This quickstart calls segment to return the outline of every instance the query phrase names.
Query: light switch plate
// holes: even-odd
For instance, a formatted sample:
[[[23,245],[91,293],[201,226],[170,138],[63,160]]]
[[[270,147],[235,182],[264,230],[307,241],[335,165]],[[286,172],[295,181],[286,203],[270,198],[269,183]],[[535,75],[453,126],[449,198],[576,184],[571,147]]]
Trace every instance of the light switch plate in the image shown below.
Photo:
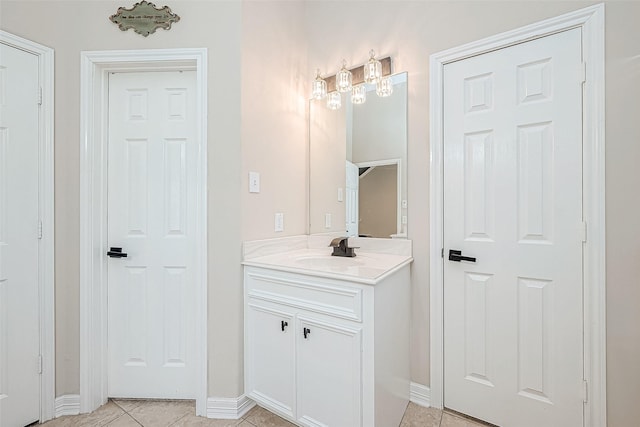
[[[282,213],[275,213],[274,222],[275,228],[274,226],[274,231],[277,232],[283,232],[284,230],[284,214]]]
[[[259,193],[260,191],[260,174],[257,172],[249,172],[249,192],[252,193]]]
[[[343,202],[344,197],[343,194],[343,188],[338,188],[337,191],[337,198],[338,202]]]
[[[330,229],[332,225],[332,217],[331,213],[326,213],[325,216],[325,228]]]
[[[406,209],[408,205],[407,200],[402,200],[401,204],[402,208]]]

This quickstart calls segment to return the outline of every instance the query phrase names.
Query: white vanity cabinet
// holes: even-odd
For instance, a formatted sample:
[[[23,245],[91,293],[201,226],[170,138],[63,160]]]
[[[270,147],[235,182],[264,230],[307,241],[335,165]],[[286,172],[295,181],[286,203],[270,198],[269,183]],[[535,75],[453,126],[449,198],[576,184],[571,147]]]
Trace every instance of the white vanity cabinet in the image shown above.
[[[249,265],[245,265],[244,273],[245,293],[245,394],[262,406],[300,426],[363,427],[395,427],[399,425],[409,399],[409,265],[405,265],[379,280],[338,279]]]

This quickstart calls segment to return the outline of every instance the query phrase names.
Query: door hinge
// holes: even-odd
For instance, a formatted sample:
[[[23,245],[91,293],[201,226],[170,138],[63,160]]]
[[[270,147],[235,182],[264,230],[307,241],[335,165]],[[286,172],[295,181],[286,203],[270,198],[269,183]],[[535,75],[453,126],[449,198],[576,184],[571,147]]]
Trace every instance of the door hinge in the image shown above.
[[[38,223],[38,239],[42,239],[43,237],[43,224],[41,220]]]
[[[581,227],[580,227],[582,243],[587,241],[587,223],[585,222],[581,222]]]
[[[580,68],[580,82],[582,83],[586,82],[586,77],[587,71],[586,62],[582,62]]]
[[[38,96],[38,105],[42,105],[43,101],[43,92],[42,87],[39,87]]]
[[[583,380],[583,387],[582,394],[583,402],[587,403],[588,401],[588,384],[586,380]]]
[[[441,258],[444,258],[444,248],[441,248]]]
[[[43,370],[43,359],[42,355],[38,355],[38,373],[41,374],[42,374]]]

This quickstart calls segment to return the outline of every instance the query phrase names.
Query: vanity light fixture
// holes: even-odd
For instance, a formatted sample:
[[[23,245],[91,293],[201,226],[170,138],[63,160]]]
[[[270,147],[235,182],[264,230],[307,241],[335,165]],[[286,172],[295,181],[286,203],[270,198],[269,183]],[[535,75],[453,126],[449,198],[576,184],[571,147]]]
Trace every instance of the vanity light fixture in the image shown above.
[[[390,96],[393,92],[393,83],[390,76],[388,76],[380,79],[376,84],[376,94],[380,97],[386,97]]]
[[[318,69],[315,79],[312,84],[312,98],[319,100],[327,97],[327,108],[334,110],[341,108],[341,92],[351,92],[351,100],[353,104],[361,104],[365,103],[367,90],[371,85],[375,85],[377,95],[380,97],[387,97],[391,95],[393,91],[393,83],[391,79],[391,58],[387,57],[376,59],[374,50],[369,51],[370,58],[366,64],[348,70],[346,60],[342,60],[342,67],[338,73],[334,76],[329,76],[323,79]]]
[[[375,54],[374,50],[369,50],[370,57],[368,62],[364,66],[364,74],[363,78],[366,83],[371,83],[371,84],[379,82],[382,77],[382,64],[379,60],[375,59]]]
[[[346,67],[346,60],[343,60],[341,70],[337,73],[336,78],[336,89],[340,92],[347,92],[351,91],[352,87],[352,73]]]
[[[341,96],[340,92],[334,91],[335,92],[330,92],[327,96],[327,107],[332,110],[336,110],[340,108],[341,106]]]
[[[327,93],[327,84],[325,80],[320,76],[320,71],[321,70],[317,69],[316,77],[313,83],[312,88],[312,97],[317,100],[320,100],[326,97]]]
[[[363,104],[366,100],[366,95],[367,89],[365,85],[366,84],[358,84],[360,85],[353,86],[352,91],[351,100],[353,104]]]

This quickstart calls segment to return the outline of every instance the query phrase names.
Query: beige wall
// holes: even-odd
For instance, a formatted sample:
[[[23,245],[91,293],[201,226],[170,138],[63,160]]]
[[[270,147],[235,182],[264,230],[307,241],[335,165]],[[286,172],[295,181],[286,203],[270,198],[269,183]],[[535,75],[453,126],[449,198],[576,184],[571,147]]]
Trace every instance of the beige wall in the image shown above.
[[[304,2],[287,2],[255,1],[243,3],[242,76],[242,234],[243,240],[251,240],[305,234],[307,230],[307,220],[308,122],[307,118],[310,81],[308,77],[303,15]],[[260,193],[248,193],[248,171],[258,171],[261,176]],[[274,215],[277,211],[284,214],[284,232],[274,233]]]
[[[640,417],[640,407],[637,402],[640,395],[640,369],[637,364],[640,357],[640,312],[637,307],[640,300],[640,227],[638,221],[638,213],[640,209],[640,193],[634,186],[640,182],[640,143],[640,108],[635,100],[640,98],[640,46],[637,42],[640,38],[640,30],[637,19],[640,15],[640,2],[610,2],[606,8],[606,155],[607,275],[607,390],[609,427],[623,427],[637,424]]]
[[[338,110],[331,110],[326,107],[325,100],[312,100],[310,104],[309,139],[309,193],[311,197],[309,204],[309,230],[310,234],[333,232],[346,232],[346,165],[345,158],[347,154],[350,129],[348,124],[350,116],[345,107]],[[326,228],[325,217],[326,213],[331,215],[331,227]],[[343,202],[338,202],[338,188],[343,188]]]
[[[57,395],[79,392],[78,357],[79,251],[79,54],[81,50],[187,47],[209,47],[209,210],[210,364],[209,395],[234,398],[242,392],[242,316],[240,250],[242,240],[304,233],[306,226],[306,125],[302,118],[307,111],[308,85],[317,66],[325,73],[336,72],[343,57],[352,65],[365,62],[369,48],[393,57],[395,70],[409,72],[409,235],[413,242],[415,262],[412,268],[412,380],[429,385],[429,277],[428,182],[429,148],[428,57],[432,53],[586,6],[594,2],[578,1],[496,2],[366,1],[308,2],[173,1],[172,7],[183,19],[169,32],[161,30],[147,38],[117,30],[107,19],[122,3],[113,1],[1,1],[0,28],[56,49],[56,353]],[[640,128],[638,124],[640,91],[640,27],[636,24],[640,11],[639,2],[607,1],[606,5],[607,213],[608,406],[610,427],[628,427],[640,419],[640,369],[636,368],[640,355],[640,312],[636,307],[640,298],[640,228],[636,221],[640,207],[640,192],[633,190],[640,179]],[[247,171],[261,171],[263,192],[258,195],[247,194]],[[273,212],[285,212],[285,233],[273,233]]]

